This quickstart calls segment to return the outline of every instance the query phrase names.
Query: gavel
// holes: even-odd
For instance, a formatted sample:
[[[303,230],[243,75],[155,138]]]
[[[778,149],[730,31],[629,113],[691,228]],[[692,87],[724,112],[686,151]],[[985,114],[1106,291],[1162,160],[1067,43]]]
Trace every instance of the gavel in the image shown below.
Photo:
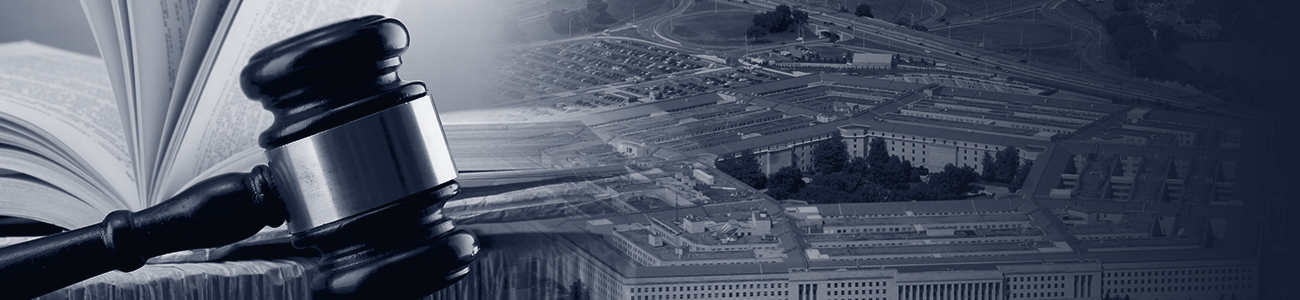
[[[313,299],[414,299],[436,292],[463,278],[479,250],[478,239],[440,213],[443,203],[460,192],[457,175],[436,109],[423,82],[399,80],[396,71],[409,44],[408,32],[400,21],[380,16],[368,16],[331,24],[272,44],[253,55],[240,75],[243,92],[275,115],[274,123],[258,137],[269,163],[242,174],[224,174],[204,180],[164,202],[138,212],[122,210],[109,213],[101,223],[0,249],[0,282],[8,283],[2,296],[30,299],[111,270],[129,272],[140,268],[151,257],[182,250],[223,246],[248,238],[266,226],[276,227],[287,223],[293,247],[317,249],[322,255],[311,285]]]

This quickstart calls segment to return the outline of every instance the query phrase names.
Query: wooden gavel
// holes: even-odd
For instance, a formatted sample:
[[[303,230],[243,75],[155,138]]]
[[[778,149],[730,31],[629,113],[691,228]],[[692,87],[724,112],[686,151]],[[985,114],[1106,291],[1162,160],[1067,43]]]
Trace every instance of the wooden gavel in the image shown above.
[[[244,174],[227,174],[210,178],[153,207],[136,212],[114,211],[98,224],[0,249],[0,282],[24,284],[4,288],[3,297],[33,298],[111,270],[132,271],[141,267],[148,258],[180,250],[223,246],[249,237],[265,226],[279,226],[287,222],[294,247],[318,249],[322,255],[317,276],[312,279],[313,299],[415,299],[437,291],[463,278],[479,249],[477,238],[440,213],[444,202],[458,193],[457,176],[435,107],[423,83],[402,81],[395,75],[410,39],[403,23],[383,16],[368,16],[328,25],[278,42],[254,54],[241,74],[242,91],[274,114],[276,122],[259,137],[269,163]]]

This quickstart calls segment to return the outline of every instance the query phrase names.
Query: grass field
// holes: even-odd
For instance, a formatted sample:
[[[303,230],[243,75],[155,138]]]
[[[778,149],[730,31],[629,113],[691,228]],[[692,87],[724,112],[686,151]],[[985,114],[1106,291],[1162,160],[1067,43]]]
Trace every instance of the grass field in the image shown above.
[[[669,0],[606,0],[605,2],[609,4],[607,11],[614,18],[618,20],[617,24],[621,24],[629,22],[633,20],[633,11],[636,14],[635,19],[640,20],[670,11],[672,6]]]
[[[1033,63],[1054,65],[1062,67],[1077,69],[1080,65],[1075,49],[1067,47],[1055,47],[1057,48],[1035,49],[1031,50],[1026,48],[1008,50],[1007,52],[1011,54],[1027,58]],[[1087,68],[1086,64],[1084,67]]]
[[[687,14],[695,12],[720,12],[729,10],[744,9],[751,9],[751,8],[743,6],[734,5],[730,2],[723,0],[684,0],[687,1],[692,1],[691,6],[685,11],[682,13]]]
[[[984,19],[988,15],[1004,14],[1016,10],[1020,10],[1030,6],[1039,5],[1050,2],[1049,0],[944,0],[936,0],[947,7],[947,11],[943,17],[949,22],[956,23],[960,21]]]
[[[1058,46],[1069,41],[1070,33],[1064,28],[1026,22],[1002,21],[993,21],[988,23],[951,28],[951,35],[953,39],[976,43],[984,42],[986,48],[997,49],[1015,49],[1050,46]],[[938,35],[948,36],[948,29],[942,29],[931,32]]]
[[[681,41],[716,46],[745,46],[745,31],[751,25],[754,13],[734,10],[732,11],[722,11],[715,15],[711,13],[699,14],[681,18],[674,21],[668,35]],[[769,34],[757,41],[749,41],[750,45],[776,42],[794,41],[800,34],[792,31],[783,33]],[[804,29],[804,35],[806,39],[815,39],[815,33]]]
[[[506,38],[516,39],[520,43],[525,43],[537,41],[550,40],[562,38],[568,35],[555,32],[546,18],[537,18],[519,22],[516,26],[518,30]]]
[[[514,21],[513,25],[507,20],[506,25],[514,28],[503,28],[502,38],[515,43],[525,43],[538,41],[559,39],[568,37],[567,32],[562,33],[556,32],[546,18],[532,18],[521,21]],[[614,27],[619,26],[631,21],[634,5],[637,20],[665,13],[671,10],[671,0],[606,0],[609,5],[607,11],[617,21],[609,26]],[[556,3],[550,3],[551,8],[564,7],[573,8],[582,6],[576,6],[577,1],[569,0],[550,0]],[[575,36],[583,33],[575,31]]]
[[[678,19],[672,25],[668,35],[684,41],[712,45],[725,45],[744,44],[745,31],[751,24],[753,13],[733,12],[722,12],[717,15],[710,14],[700,15]]]
[[[861,0],[862,3],[870,5],[874,16],[878,19],[894,23],[902,21],[911,24],[925,20],[936,13],[935,8],[926,1],[906,0]],[[856,7],[855,1],[847,1],[850,3],[849,7]]]
[[[847,8],[851,14],[858,4],[866,4],[870,5],[876,18],[895,23],[899,21],[903,21],[909,24],[916,22],[921,22],[925,20],[936,13],[936,9],[926,0],[799,0],[798,2],[805,5],[832,10],[842,7]]]

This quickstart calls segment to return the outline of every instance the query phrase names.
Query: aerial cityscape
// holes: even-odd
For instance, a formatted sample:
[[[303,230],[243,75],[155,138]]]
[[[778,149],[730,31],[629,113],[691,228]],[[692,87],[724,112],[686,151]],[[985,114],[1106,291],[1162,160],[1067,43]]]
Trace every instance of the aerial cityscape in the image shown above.
[[[1290,79],[1298,47],[1277,41],[1291,31],[1288,0],[464,0],[402,3],[394,17],[410,26],[411,50],[402,55],[402,78],[429,84],[458,175],[459,193],[440,211],[462,228],[475,232],[481,247],[465,278],[425,299],[659,300],[663,299],[917,300],[1050,299],[1292,299],[1300,254],[1293,190],[1298,120]],[[313,272],[298,251],[259,263],[210,261],[233,248],[211,248],[152,261],[160,272],[192,268],[200,275],[226,272],[270,297],[295,298]],[[95,289],[132,274],[115,272],[87,284]],[[284,230],[259,235],[286,243]],[[89,35],[82,42],[96,53]]]
[[[897,0],[500,0],[506,21],[499,29],[507,44],[495,53],[484,95],[487,109],[445,115],[449,140],[467,187],[515,184],[515,192],[470,196],[448,205],[447,212],[488,233],[507,237],[533,251],[507,250],[485,254],[478,273],[438,295],[530,299],[1273,299],[1296,277],[1280,266],[1292,263],[1296,244],[1280,231],[1284,197],[1277,193],[1278,123],[1253,100],[1271,93],[1250,75],[1252,64],[1205,59],[1213,47],[1255,47],[1244,20],[1261,4],[1249,1],[1173,0]],[[476,183],[474,171],[517,170],[517,176]],[[485,208],[523,210],[529,213],[481,213]]]

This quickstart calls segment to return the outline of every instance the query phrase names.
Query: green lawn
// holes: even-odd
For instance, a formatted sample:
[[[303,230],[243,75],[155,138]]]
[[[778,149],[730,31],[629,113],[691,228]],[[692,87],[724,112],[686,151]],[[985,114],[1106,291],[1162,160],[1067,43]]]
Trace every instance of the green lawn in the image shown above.
[[[686,42],[718,46],[745,46],[745,33],[747,28],[752,25],[753,12],[734,11],[723,11],[716,15],[709,13],[699,14],[675,20],[667,34],[676,39]],[[791,42],[799,37],[799,33],[794,31],[770,34],[757,41],[749,40],[750,45],[776,42]],[[812,40],[816,39],[815,33],[805,28],[803,34],[806,40]]]
[[[984,42],[986,48],[999,49],[1027,49],[1031,47],[1060,46],[1064,43],[1068,43],[1070,39],[1070,34],[1067,29],[1059,26],[1049,26],[1045,24],[1014,21],[996,21],[988,23],[951,28],[951,38],[959,40],[976,43]],[[939,29],[932,32],[937,35],[948,36],[949,29]]]
[[[536,18],[527,21],[519,22],[516,26],[518,30],[513,32],[506,38],[517,40],[521,43],[525,43],[537,41],[550,40],[564,38],[567,34],[556,33],[546,18]]]
[[[1047,64],[1076,69],[1080,66],[1077,53],[1074,48],[1066,47],[1058,47],[1054,48],[1036,49],[1032,50],[1025,48],[1008,50],[1008,53],[1030,59],[1035,63]]]
[[[1039,5],[1050,2],[1049,0],[944,0],[936,0],[947,7],[947,11],[943,17],[949,22],[954,22],[968,20],[976,20],[983,19],[989,15],[1005,14],[1013,10],[1020,10],[1030,6]]]
[[[684,0],[692,3],[691,6],[685,11],[682,13],[688,14],[695,12],[713,12],[717,11],[719,12],[728,10],[745,9],[749,10],[754,8],[746,6],[740,6],[724,0]],[[676,0],[681,1],[683,0]]]
[[[860,2],[871,6],[874,16],[878,19],[893,23],[897,23],[901,21],[910,24],[923,21],[936,13],[935,9],[928,1],[906,0],[860,0]],[[859,1],[846,1],[851,12]]]
[[[665,0],[605,0],[609,5],[607,10],[613,18],[618,20],[617,24],[626,23],[632,21],[632,15],[635,10],[635,19],[640,20],[670,11],[672,5],[671,1]]]
[[[721,44],[730,45],[738,42],[743,45],[746,30],[752,23],[753,14],[749,13],[733,11],[729,12],[722,12],[717,15],[707,14],[681,18],[674,21],[671,26],[670,35],[685,41],[708,44]]]

